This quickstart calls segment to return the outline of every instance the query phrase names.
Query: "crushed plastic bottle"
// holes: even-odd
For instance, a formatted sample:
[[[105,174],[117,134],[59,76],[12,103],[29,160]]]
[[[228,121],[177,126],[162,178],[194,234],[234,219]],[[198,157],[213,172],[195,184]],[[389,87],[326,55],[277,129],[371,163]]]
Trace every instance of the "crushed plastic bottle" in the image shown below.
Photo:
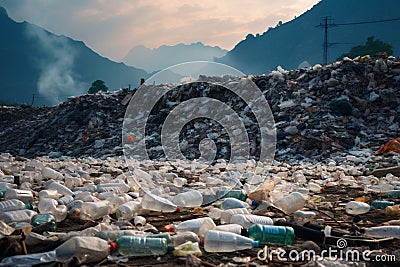
[[[298,192],[292,192],[292,193],[282,198],[274,204],[283,211],[287,214],[291,214],[294,212],[303,208],[306,202],[305,198],[304,198],[303,194],[302,194]]]
[[[216,195],[218,199],[225,198],[235,198],[244,201],[247,199],[247,195],[245,191],[243,190],[234,189],[230,190],[225,190],[225,189],[223,190],[218,190],[216,193]]]
[[[235,208],[237,209],[233,209],[223,210],[220,214],[220,220],[221,224],[226,224],[231,223],[231,217],[235,214],[250,214],[249,210],[246,208]]]
[[[226,198],[222,201],[221,206],[221,208],[224,210],[238,208],[249,208],[249,204],[245,202],[235,198]]]
[[[202,253],[199,247],[199,243],[195,242],[188,241],[175,247],[173,251],[173,255],[177,257],[186,257],[189,255],[193,255],[198,257],[202,256]]]
[[[52,214],[55,218],[56,222],[60,222],[64,220],[67,216],[68,214],[68,210],[66,206],[64,205],[59,205],[57,201],[54,199],[48,198],[44,198],[39,201],[38,205],[38,209],[41,214],[45,214],[48,213]]]
[[[25,203],[26,204],[30,204],[32,203],[34,198],[33,195],[32,191],[28,190],[14,189],[7,189],[4,196],[5,200],[14,199],[18,199]]]
[[[56,181],[54,181],[47,185],[47,189],[55,189],[59,194],[63,196],[68,195],[69,195],[73,196],[74,194],[69,188],[64,185],[63,185]]]
[[[80,216],[79,214],[80,219],[85,220],[94,220],[102,218],[102,217],[110,214],[110,202],[106,200],[101,200],[103,201],[91,202],[86,202],[82,203],[80,210]]]
[[[357,201],[351,201],[347,203],[345,207],[346,211],[346,213],[353,215],[357,215],[364,214],[370,211],[370,205],[366,203]]]
[[[303,211],[299,210],[293,213],[293,217],[296,223],[296,224],[303,225],[308,222],[312,223],[316,223],[315,222],[316,213],[312,211]]]
[[[11,223],[30,223],[33,216],[37,214],[38,213],[32,210],[24,209],[23,210],[19,210],[11,211],[0,213],[0,220],[1,220],[8,224]]]
[[[230,223],[233,224],[237,224],[242,226],[247,229],[248,228],[255,224],[272,225],[273,221],[270,217],[257,215],[251,214],[234,214],[231,218]]]
[[[400,239],[400,226],[378,226],[376,227],[372,227],[364,229],[365,234],[376,237],[393,237],[397,239]]]
[[[171,236],[172,244],[175,247],[180,245],[188,241],[195,242],[200,242],[200,240],[197,234],[193,232],[189,231],[179,231],[181,232],[177,232],[175,235]]]
[[[31,225],[34,227],[38,227],[38,226],[46,224],[46,229],[45,227],[44,231],[56,231],[56,226],[57,226],[55,217],[51,214],[49,213],[45,213],[47,214],[38,214],[34,215],[31,219]]]
[[[142,206],[140,202],[138,201],[128,201],[117,208],[116,213],[117,218],[122,218],[128,220],[130,220],[134,218],[135,216],[136,215],[140,213],[142,209]]]
[[[172,246],[168,246],[167,240],[164,238],[157,238],[145,236],[122,236],[115,241],[110,244],[113,248],[112,250],[119,254],[123,256],[135,257],[155,255],[165,255],[168,251],[172,250]]]
[[[203,197],[201,193],[199,191],[195,190],[190,190],[185,192],[177,194],[173,199],[173,203],[179,207],[197,207],[202,205],[203,201]]]
[[[239,235],[234,233],[215,230],[210,230],[206,232],[204,239],[204,250],[208,252],[230,252],[247,249],[257,248],[259,243],[250,238]]]
[[[291,245],[295,242],[295,235],[293,227],[281,226],[267,225],[253,224],[247,231],[249,237],[257,241],[261,244],[267,244],[272,243],[276,244]]]
[[[166,199],[153,194],[152,193],[146,192],[142,199],[141,203],[143,209],[146,209],[154,211],[164,212],[168,213],[180,211],[180,208],[176,207],[178,206]]]

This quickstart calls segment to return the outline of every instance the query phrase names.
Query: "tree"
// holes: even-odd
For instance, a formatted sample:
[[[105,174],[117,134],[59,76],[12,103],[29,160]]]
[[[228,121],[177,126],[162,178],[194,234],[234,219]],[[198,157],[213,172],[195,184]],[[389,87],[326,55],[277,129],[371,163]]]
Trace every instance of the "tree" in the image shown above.
[[[337,60],[341,60],[342,58],[346,56],[350,58],[354,58],[358,56],[371,55],[375,55],[379,53],[384,52],[388,55],[392,55],[393,53],[392,45],[385,43],[378,39],[374,40],[374,36],[369,36],[366,41],[365,45],[359,45],[351,48],[350,52],[346,54],[344,54]]]
[[[100,80],[95,80],[97,81],[94,81],[88,91],[88,94],[94,94],[100,91],[105,92],[109,91],[108,90],[108,87],[106,86],[104,81]]]

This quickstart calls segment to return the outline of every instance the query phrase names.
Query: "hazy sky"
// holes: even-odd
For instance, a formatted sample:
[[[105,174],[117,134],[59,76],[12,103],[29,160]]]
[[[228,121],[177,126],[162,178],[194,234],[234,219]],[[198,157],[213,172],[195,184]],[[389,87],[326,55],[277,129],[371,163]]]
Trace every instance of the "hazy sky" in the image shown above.
[[[286,22],[304,13],[320,0],[193,0],[189,1],[175,0],[25,0],[0,0],[0,5],[6,8],[10,17],[17,21],[27,21],[38,25],[56,34],[63,34],[77,40],[82,40],[92,49],[104,56],[117,61],[121,60],[133,46],[142,45],[153,48],[163,45],[174,45],[178,43],[190,43],[200,41],[208,45],[217,46],[230,50],[249,33],[263,33],[269,27],[274,27],[279,21]]]

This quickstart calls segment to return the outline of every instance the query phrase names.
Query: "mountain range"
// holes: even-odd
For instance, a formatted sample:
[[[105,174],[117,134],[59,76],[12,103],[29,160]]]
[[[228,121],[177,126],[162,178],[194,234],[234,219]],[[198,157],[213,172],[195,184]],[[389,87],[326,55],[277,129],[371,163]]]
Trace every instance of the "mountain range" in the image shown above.
[[[232,66],[247,74],[258,74],[267,73],[280,65],[285,69],[296,69],[302,63],[313,65],[317,63],[323,63],[323,48],[325,29],[325,17],[327,17],[328,54],[327,59],[328,63],[333,61],[343,54],[349,52],[352,47],[359,45],[364,45],[368,37],[370,36],[392,45],[395,56],[400,54],[400,39],[396,29],[400,29],[400,16],[398,12],[400,8],[400,1],[396,0],[321,0],[309,10],[292,20],[270,29],[257,36],[250,34],[223,57],[215,61]]]
[[[214,58],[218,58],[224,56],[228,51],[216,46],[207,46],[200,42],[196,43],[186,44],[181,43],[176,45],[170,46],[164,45],[154,49],[151,49],[141,45],[133,47],[125,57],[121,61],[129,65],[144,69],[149,72],[157,71],[181,63],[192,61],[214,61]]]
[[[5,9],[0,6],[0,34],[2,41],[0,47],[0,102],[4,104],[20,104],[49,105],[56,104],[64,100],[69,96],[87,93],[88,89],[94,80],[103,80],[110,90],[126,87],[130,84],[134,87],[138,86],[141,78],[148,78],[148,73],[144,70],[128,66],[122,63],[117,63],[101,56],[89,48],[81,41],[77,41],[65,36],[60,36],[49,32],[42,28],[27,22],[16,22],[9,17]]]

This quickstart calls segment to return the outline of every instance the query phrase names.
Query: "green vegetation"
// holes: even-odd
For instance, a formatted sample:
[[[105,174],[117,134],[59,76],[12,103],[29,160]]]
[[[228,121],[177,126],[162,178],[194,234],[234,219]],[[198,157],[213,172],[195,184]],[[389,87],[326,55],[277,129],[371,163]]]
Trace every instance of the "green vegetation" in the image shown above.
[[[106,86],[104,81],[100,80],[95,80],[97,81],[94,81],[88,91],[88,94],[94,94],[101,91],[103,92],[107,92],[108,91],[108,87]]]
[[[378,39],[374,40],[374,36],[369,36],[366,41],[365,45],[359,45],[351,48],[350,52],[342,55],[342,56],[337,59],[340,60],[344,57],[346,56],[350,58],[354,58],[358,56],[371,55],[371,56],[384,52],[388,55],[392,55],[393,54],[393,50],[392,45],[389,44],[382,41]]]

